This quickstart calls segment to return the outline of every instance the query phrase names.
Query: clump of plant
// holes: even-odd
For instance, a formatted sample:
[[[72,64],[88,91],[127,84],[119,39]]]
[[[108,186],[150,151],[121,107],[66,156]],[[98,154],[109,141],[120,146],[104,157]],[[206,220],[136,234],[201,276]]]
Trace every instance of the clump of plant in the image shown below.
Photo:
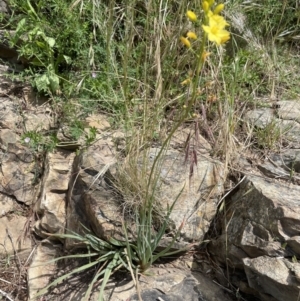
[[[75,94],[84,87],[86,95],[99,97],[99,93],[103,93],[104,89],[95,91],[93,87],[95,82],[104,84],[107,73],[105,62],[109,60],[106,50],[106,39],[101,33],[99,21],[103,18],[107,9],[104,4],[88,2],[83,5],[83,1],[58,1],[54,0],[46,1],[9,0],[9,4],[12,14],[6,28],[15,30],[13,34],[8,33],[10,45],[17,48],[19,54],[26,67],[26,71],[20,74],[29,80],[38,91],[49,94]],[[93,74],[97,74],[97,78],[93,78]],[[104,68],[104,72],[97,71]]]
[[[99,300],[103,300],[105,287],[112,274],[121,269],[129,271],[136,284],[138,274],[146,271],[157,259],[185,251],[184,249],[174,251],[170,251],[180,232],[181,228],[179,228],[169,245],[160,252],[156,251],[159,243],[165,232],[169,220],[170,214],[176,201],[176,199],[167,212],[163,224],[154,237],[151,222],[151,210],[140,217],[144,227],[140,227],[137,234],[136,241],[132,241],[128,238],[126,229],[124,224],[124,229],[125,237],[124,241],[117,240],[111,237],[106,241],[96,236],[88,229],[83,226],[85,234],[81,235],[76,233],[64,234],[47,234],[50,236],[63,239],[69,238],[74,239],[81,248],[85,247],[88,252],[81,254],[70,255],[57,258],[49,262],[55,262],[61,260],[87,258],[89,262],[56,279],[38,293],[35,297],[36,298],[45,294],[49,288],[55,286],[76,273],[78,273],[96,266],[97,270],[87,289],[83,300],[88,301],[95,284],[102,276],[102,282],[99,294]]]
[[[23,144],[29,147],[33,152],[40,153],[47,151],[53,151],[56,147],[58,143],[58,140],[55,134],[44,136],[46,135],[38,131],[27,131],[22,135],[21,139]]]
[[[138,275],[145,272],[157,259],[182,251],[180,250],[172,251],[172,247],[179,236],[185,222],[184,219],[172,236],[170,243],[159,252],[157,248],[166,231],[170,226],[170,216],[180,194],[169,205],[168,203],[157,224],[157,217],[159,192],[161,180],[161,171],[166,153],[171,139],[178,128],[187,122],[198,118],[194,111],[202,104],[199,98],[199,90],[203,84],[202,77],[202,72],[213,44],[222,47],[230,38],[230,33],[225,29],[229,25],[221,14],[224,8],[224,4],[215,4],[214,0],[203,1],[199,8],[200,20],[192,10],[185,12],[191,26],[195,30],[190,30],[180,37],[177,37],[188,51],[187,55],[191,57],[190,62],[191,69],[182,83],[187,91],[184,96],[180,95],[174,115],[168,121],[167,132],[163,139],[158,139],[159,149],[150,160],[148,150],[153,142],[153,133],[158,130],[166,109],[165,95],[169,95],[164,89],[161,73],[163,62],[158,51],[154,56],[157,64],[156,87],[152,90],[154,76],[150,72],[149,57],[150,53],[149,46],[144,41],[151,42],[151,50],[155,44],[157,49],[162,45],[159,40],[151,41],[147,39],[141,39],[146,53],[141,54],[142,58],[147,57],[140,68],[142,69],[144,78],[135,79],[134,84],[130,82],[128,61],[132,48],[125,49],[123,66],[124,78],[120,81],[124,97],[135,94],[138,90],[140,98],[138,102],[142,106],[138,115],[134,109],[136,98],[124,99],[126,109],[124,113],[125,125],[128,135],[126,139],[127,145],[126,152],[127,158],[123,169],[119,169],[120,175],[126,177],[126,182],[119,177],[115,182],[120,195],[125,199],[133,198],[130,208],[132,218],[135,224],[129,235],[128,223],[123,222],[124,242],[111,237],[105,241],[85,229],[85,235],[73,234],[50,235],[61,239],[71,238],[81,242],[87,249],[86,254],[66,256],[57,259],[86,257],[90,260],[88,264],[79,267],[52,282],[37,295],[39,296],[45,293],[50,287],[54,286],[74,273],[96,266],[97,271],[90,283],[84,300],[88,300],[94,286],[101,276],[103,277],[99,296],[99,300],[103,300],[105,286],[113,273],[120,269],[125,269],[130,272],[138,290]],[[160,25],[152,29],[151,17],[147,15],[144,29],[161,35]],[[164,19],[160,18],[163,11],[159,5],[155,5],[150,9],[157,9],[158,19],[163,23]],[[192,163],[197,165],[197,159]],[[146,12],[151,11],[148,6]],[[133,17],[128,10],[129,17]]]
[[[190,67],[187,73],[189,75],[181,84],[186,87],[188,97],[183,106],[186,111],[186,117],[195,122],[195,128],[194,139],[188,139],[186,149],[186,157],[191,159],[190,169],[193,174],[193,164],[197,164],[196,149],[198,146],[197,137],[200,131],[206,135],[214,147],[214,153],[220,155],[220,152],[227,157],[230,143],[229,139],[234,130],[234,100],[229,96],[224,81],[226,80],[220,76],[223,63],[224,48],[223,47],[230,38],[230,33],[225,29],[230,25],[221,14],[224,8],[224,4],[215,5],[213,1],[203,1],[202,6],[203,14],[200,20],[191,10],[187,14],[188,18],[194,25],[195,30],[189,30],[185,35],[181,37],[181,42],[188,48],[190,56],[192,56]],[[222,127],[218,138],[214,137],[214,132],[211,126],[208,114],[212,109],[216,110]],[[203,32],[196,33],[200,25]],[[216,141],[221,138],[223,141]],[[219,47],[211,47],[215,45]]]
[[[285,137],[291,128],[291,126],[285,126],[277,119],[271,119],[263,128],[259,128],[255,129],[255,136],[258,146],[265,150],[277,150],[282,143],[285,139]]]
[[[300,19],[299,10],[299,5],[297,1],[289,0],[283,1],[267,0],[265,1],[237,1],[237,4],[243,7],[247,17],[247,25],[255,34],[265,38],[274,38],[278,40],[290,40],[290,41],[299,39],[300,28],[299,17]]]

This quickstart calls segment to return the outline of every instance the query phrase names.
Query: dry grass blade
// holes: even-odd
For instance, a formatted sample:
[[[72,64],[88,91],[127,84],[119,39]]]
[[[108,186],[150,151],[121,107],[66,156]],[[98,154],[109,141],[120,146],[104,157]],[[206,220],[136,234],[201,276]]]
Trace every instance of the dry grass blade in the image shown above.
[[[185,144],[185,148],[184,146],[185,152],[185,158],[184,163],[186,164],[188,161],[188,159],[190,151],[190,144],[191,134],[189,133],[186,139]]]
[[[0,294],[1,294],[10,301],[14,301],[9,295],[9,294],[5,292],[0,289]]]

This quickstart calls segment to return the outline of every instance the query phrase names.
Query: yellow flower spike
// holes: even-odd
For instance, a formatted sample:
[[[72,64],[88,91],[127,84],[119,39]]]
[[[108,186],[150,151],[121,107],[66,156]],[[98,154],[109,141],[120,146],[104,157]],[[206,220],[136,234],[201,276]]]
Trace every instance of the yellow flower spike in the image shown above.
[[[218,15],[224,8],[224,4],[218,4],[213,12],[214,15]]]
[[[209,5],[210,8],[212,5],[213,5],[215,1],[213,0],[207,0],[207,1]]]
[[[193,11],[189,10],[188,10],[186,14],[186,15],[191,22],[196,22],[197,21],[197,17],[195,13]]]
[[[187,37],[191,39],[196,40],[197,38],[197,36],[194,32],[190,31],[187,33]]]
[[[190,41],[186,38],[181,36],[180,39],[181,42],[188,48],[192,47],[191,46],[191,45]]]
[[[209,10],[209,3],[206,1],[205,0],[202,4],[202,8],[205,13],[207,13]]]

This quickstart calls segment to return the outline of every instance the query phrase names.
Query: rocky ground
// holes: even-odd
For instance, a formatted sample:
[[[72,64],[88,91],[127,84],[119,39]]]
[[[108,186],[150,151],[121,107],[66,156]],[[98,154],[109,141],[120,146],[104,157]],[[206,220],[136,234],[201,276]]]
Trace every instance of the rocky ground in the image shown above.
[[[193,248],[187,253],[171,260],[158,262],[150,270],[149,274],[139,277],[142,300],[178,301],[183,300],[232,300],[295,301],[300,299],[300,198],[300,102],[296,100],[279,100],[274,107],[254,108],[244,114],[243,124],[245,133],[261,128],[272,144],[272,139],[281,139],[281,150],[258,155],[241,150],[235,160],[230,163],[230,173],[226,172],[223,163],[211,157],[211,145],[202,137],[198,151],[198,161],[191,180],[189,168],[184,162],[184,143],[188,134],[188,129],[181,129],[175,134],[165,158],[161,171],[161,206],[165,209],[167,203],[175,199],[184,186],[170,218],[177,229],[184,219],[186,222],[176,246],[181,247],[193,242]],[[77,151],[84,142],[69,143],[64,134],[64,125],[58,123],[58,119],[47,99],[40,99],[31,88],[10,80],[5,75],[9,68],[4,63],[0,68],[0,287],[0,300],[33,300],[36,293],[54,278],[78,263],[71,262],[64,265],[48,264],[44,263],[75,247],[73,239],[59,240],[49,239],[49,233],[56,234],[64,232],[66,228],[75,232],[81,232],[80,222],[89,227],[100,237],[105,239],[110,236],[122,237],[122,204],[109,183],[110,176],[114,176],[116,164],[121,164],[118,153],[124,134],[112,129],[106,115],[90,115],[86,120],[86,125],[97,128],[96,141],[82,151]],[[75,276],[38,300],[81,300],[90,274]],[[119,301],[138,300],[135,287],[129,274],[120,273],[108,283],[105,300]],[[58,131],[59,142],[52,152],[40,151],[38,145],[33,149],[28,132],[41,132],[46,135],[53,130]],[[150,164],[158,153],[159,148],[150,148],[147,154]],[[92,299],[97,299],[97,286]]]

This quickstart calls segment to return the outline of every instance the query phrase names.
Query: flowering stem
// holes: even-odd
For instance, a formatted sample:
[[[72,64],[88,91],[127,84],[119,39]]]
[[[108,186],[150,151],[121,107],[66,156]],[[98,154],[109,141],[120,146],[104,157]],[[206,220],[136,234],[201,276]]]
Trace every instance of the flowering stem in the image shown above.
[[[196,102],[197,93],[197,89],[199,82],[200,74],[204,64],[205,60],[204,58],[205,46],[207,42],[207,35],[204,31],[203,36],[203,37],[201,41],[200,50],[198,57],[196,69],[196,72],[192,87],[192,95],[187,107],[187,112],[190,112],[192,108],[192,107]]]

